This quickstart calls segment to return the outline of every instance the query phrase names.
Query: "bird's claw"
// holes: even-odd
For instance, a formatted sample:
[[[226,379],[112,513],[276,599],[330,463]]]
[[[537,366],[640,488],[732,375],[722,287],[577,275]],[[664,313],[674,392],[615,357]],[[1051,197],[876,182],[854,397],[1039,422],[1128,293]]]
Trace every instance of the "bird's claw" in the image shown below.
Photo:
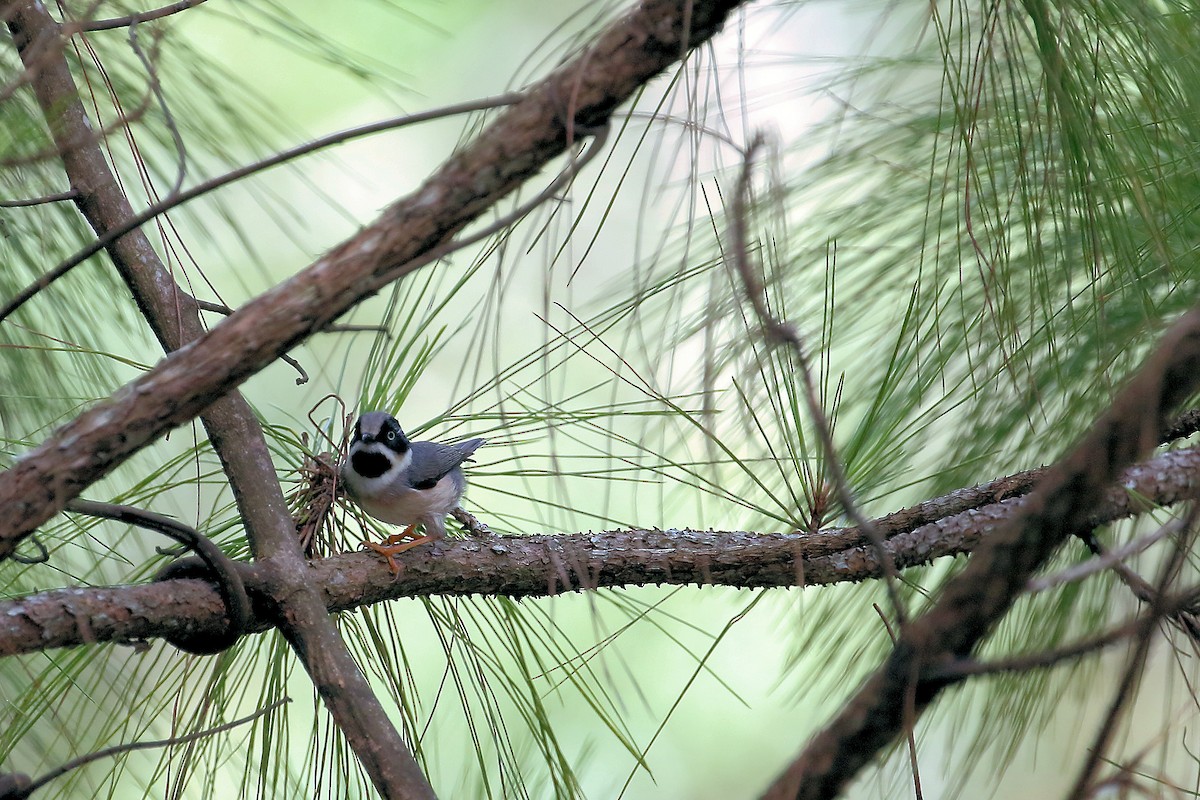
[[[395,560],[395,556],[401,553],[420,545],[435,540],[430,536],[421,536],[407,541],[402,533],[390,537],[381,544],[369,541],[363,541],[361,545],[385,557],[392,576],[398,577],[402,566]]]

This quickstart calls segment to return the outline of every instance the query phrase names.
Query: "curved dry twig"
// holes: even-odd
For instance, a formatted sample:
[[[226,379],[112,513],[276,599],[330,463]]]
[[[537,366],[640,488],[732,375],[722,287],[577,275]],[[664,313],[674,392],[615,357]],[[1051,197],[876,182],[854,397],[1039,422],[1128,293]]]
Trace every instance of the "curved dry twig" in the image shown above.
[[[173,539],[198,555],[200,563],[195,565],[186,561],[170,564],[155,577],[157,581],[181,577],[210,577],[215,580],[226,608],[227,626],[219,636],[178,636],[168,639],[178,648],[196,654],[211,654],[223,651],[234,644],[245,632],[252,613],[251,604],[236,563],[226,555],[209,539],[193,528],[169,517],[130,506],[86,500],[77,498],[67,504],[66,511],[93,517],[115,520],[161,533]],[[195,566],[201,567],[197,573]]]
[[[22,554],[15,552],[11,556],[12,560],[23,565],[31,565],[49,562],[49,551],[37,536],[32,536],[28,539],[34,546],[38,553],[32,556]]]
[[[759,323],[765,332],[769,341],[788,345],[796,357],[808,412],[816,429],[826,465],[831,473],[835,490],[845,512],[874,548],[883,568],[883,576],[892,608],[898,622],[903,625],[908,617],[898,587],[898,573],[884,542],[883,535],[863,513],[854,497],[848,478],[833,440],[832,427],[819,399],[803,340],[798,330],[792,325],[775,317],[767,303],[765,288],[752,266],[747,231],[747,219],[754,159],[765,142],[761,134],[755,136],[745,151],[743,165],[733,200],[730,228],[732,259]]]

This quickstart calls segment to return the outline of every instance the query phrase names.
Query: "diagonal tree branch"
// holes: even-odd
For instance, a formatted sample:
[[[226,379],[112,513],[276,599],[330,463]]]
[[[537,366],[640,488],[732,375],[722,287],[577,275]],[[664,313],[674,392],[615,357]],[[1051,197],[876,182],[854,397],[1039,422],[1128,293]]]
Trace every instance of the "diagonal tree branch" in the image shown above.
[[[274,561],[276,617],[330,711],[378,790],[390,797],[432,798],[433,792],[409,750],[351,657],[315,588],[303,582],[303,558],[262,430],[248,402],[234,391],[212,403],[201,418],[227,475],[255,557]],[[34,46],[60,40],[62,31],[40,2],[23,2],[10,8],[6,21],[27,69],[82,215],[100,237],[132,218],[133,211],[95,138],[61,47]],[[111,242],[106,250],[162,346],[168,353],[204,335],[204,330],[194,298],[180,289],[140,228]],[[211,639],[215,650],[233,642],[230,637],[218,635]]]
[[[158,435],[208,409],[204,422],[228,477],[263,577],[261,589],[279,605],[272,615],[305,665],[323,699],[379,791],[388,797],[431,797],[432,791],[335,630],[306,570],[258,422],[243,399],[232,388],[389,281],[436,258],[439,246],[570,145],[575,129],[590,130],[649,79],[714,33],[735,3],[710,3],[697,10],[691,2],[648,1],[599,37],[589,51],[553,75],[410,198],[392,207],[373,225],[295,278],[240,309],[210,334],[204,334],[194,300],[178,288],[140,230],[118,238],[106,248],[169,356],[154,371],[59,431],[60,441],[47,443],[18,461],[0,480],[23,510],[23,519],[0,539],[0,559],[10,555],[16,543],[89,485]],[[82,212],[99,235],[117,229],[134,215],[95,143],[62,51],[25,62]],[[63,34],[39,2],[5,3],[5,18],[23,57]],[[188,381],[187,374],[215,379]]]
[[[379,791],[389,796],[421,798],[434,796],[418,765],[350,655],[315,589],[301,580],[304,561],[262,430],[249,404],[235,391],[211,404],[202,419],[231,486],[255,557],[275,561],[277,617],[330,711]],[[99,237],[121,226],[135,214],[96,141],[61,46],[45,47],[47,43],[59,44],[63,32],[41,3],[27,2],[10,6],[6,20],[25,65],[82,214]],[[205,334],[195,300],[180,288],[139,228],[111,242],[106,249],[164,350],[170,352]],[[234,639],[218,635],[209,639],[216,650]],[[239,629],[244,612],[233,624]]]
[[[375,222],[289,280],[249,302],[202,337],[171,354],[154,369],[66,425],[0,476],[0,504],[11,510],[0,523],[0,559],[9,556],[18,541],[62,508],[64,503],[166,431],[185,422],[306,337],[324,327],[383,284],[419,267],[422,259],[535,174],[570,145],[573,134],[598,126],[642,85],[713,35],[737,3],[732,0],[647,0],[602,32],[584,52],[525,93],[524,98],[498,117],[474,143],[455,154],[413,194],[392,206]]]
[[[535,535],[447,541],[406,554],[404,570],[397,579],[374,554],[348,553],[309,562],[304,579],[320,589],[325,607],[335,613],[389,600],[428,595],[482,595],[527,598],[595,588],[645,585],[719,585],[743,588],[814,586],[866,580],[882,576],[875,550],[855,529],[833,529],[814,533],[762,533],[679,530],[625,530],[594,533]],[[0,656],[96,642],[126,642],[158,637],[219,635],[224,629],[224,604],[212,584],[196,580],[177,580],[164,584],[90,589],[61,589],[0,602]],[[900,529],[893,527],[885,546],[899,569],[928,564],[938,558],[971,552],[1019,513],[1024,499],[1008,498]],[[1126,470],[1095,508],[1087,524],[1095,526],[1194,498],[1200,485],[1200,447],[1166,453]],[[874,520],[877,529],[903,516],[919,520],[931,506],[950,505],[954,497],[974,494],[969,489]],[[271,593],[268,570],[243,565],[242,577],[249,591],[260,596]],[[260,608],[246,630],[259,633],[277,624],[271,610]],[[841,549],[830,548],[830,541],[842,541]]]
[[[1004,529],[981,546],[964,570],[948,583],[931,610],[902,630],[899,642],[883,665],[863,684],[832,722],[814,737],[796,759],[766,791],[764,798],[824,798],[836,795],[857,772],[904,729],[905,696],[915,697],[915,713],[923,711],[947,684],[945,680],[921,676],[922,670],[941,659],[966,658],[1009,608],[1030,577],[1068,537],[1086,531],[1093,512],[1121,468],[1150,451],[1167,425],[1170,411],[1200,386],[1200,307],[1183,316],[1083,440],[1067,456],[1049,470]]]

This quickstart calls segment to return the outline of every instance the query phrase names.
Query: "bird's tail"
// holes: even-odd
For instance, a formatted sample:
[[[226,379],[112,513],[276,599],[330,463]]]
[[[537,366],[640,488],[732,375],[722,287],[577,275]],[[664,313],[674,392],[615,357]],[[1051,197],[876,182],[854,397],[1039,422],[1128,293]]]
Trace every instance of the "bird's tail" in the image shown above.
[[[487,440],[482,438],[476,438],[457,443],[454,446],[464,455],[464,460],[468,459],[478,448],[485,444]]]

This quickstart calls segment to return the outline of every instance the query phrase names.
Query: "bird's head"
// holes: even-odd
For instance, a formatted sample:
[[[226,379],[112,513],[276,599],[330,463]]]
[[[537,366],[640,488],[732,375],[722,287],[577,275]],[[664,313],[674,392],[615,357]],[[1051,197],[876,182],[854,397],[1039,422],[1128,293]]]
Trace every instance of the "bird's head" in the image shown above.
[[[394,417],[385,412],[372,411],[362,414],[356,422],[349,450],[350,464],[354,471],[365,478],[376,478],[393,469],[405,470],[411,459],[410,442]]]

